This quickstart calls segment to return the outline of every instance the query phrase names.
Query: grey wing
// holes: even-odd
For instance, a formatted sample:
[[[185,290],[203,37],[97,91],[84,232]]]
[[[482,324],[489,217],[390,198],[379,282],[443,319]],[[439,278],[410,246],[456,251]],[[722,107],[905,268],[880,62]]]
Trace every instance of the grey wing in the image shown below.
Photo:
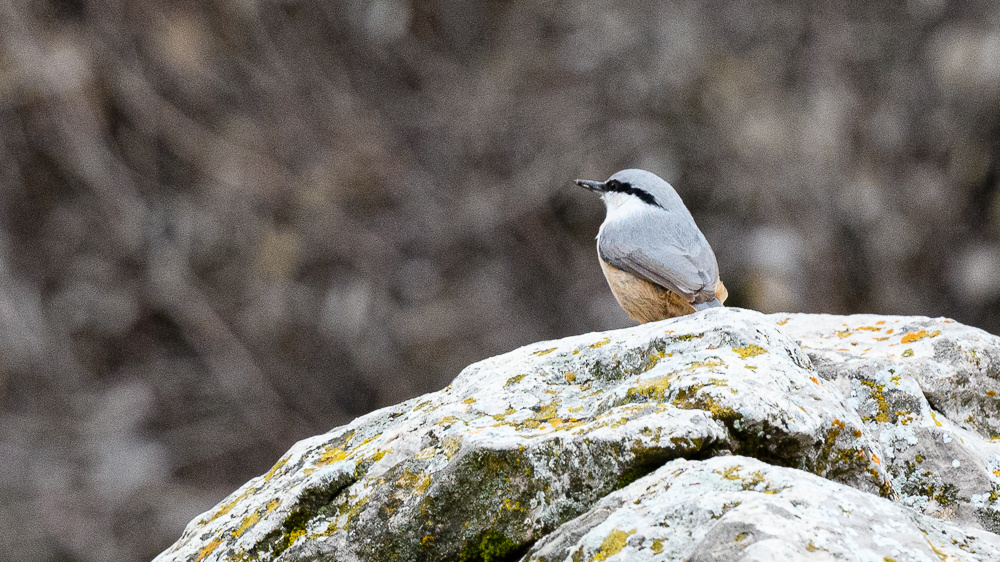
[[[598,250],[602,259],[614,267],[642,277],[664,287],[693,302],[702,302],[712,299],[718,282],[718,268],[715,256],[707,241],[694,224],[652,224],[648,221],[634,221],[630,223],[617,222],[606,224],[599,235]]]

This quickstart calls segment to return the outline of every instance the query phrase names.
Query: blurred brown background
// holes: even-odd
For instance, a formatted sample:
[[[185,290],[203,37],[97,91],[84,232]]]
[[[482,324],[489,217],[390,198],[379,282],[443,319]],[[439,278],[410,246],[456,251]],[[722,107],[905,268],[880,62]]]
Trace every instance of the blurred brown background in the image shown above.
[[[649,168],[675,185],[716,250],[733,305],[763,310],[946,315],[997,333],[1000,322],[1000,3],[917,0],[890,2],[600,2],[424,0],[214,0],[208,1],[0,0],[0,559],[32,562],[147,560],[178,537],[184,523],[269,466],[295,441],[345,423],[359,414],[444,386],[468,363],[538,340],[631,324],[613,301],[596,261],[594,237],[605,210],[597,198],[572,185],[573,178],[603,179],[624,166]]]

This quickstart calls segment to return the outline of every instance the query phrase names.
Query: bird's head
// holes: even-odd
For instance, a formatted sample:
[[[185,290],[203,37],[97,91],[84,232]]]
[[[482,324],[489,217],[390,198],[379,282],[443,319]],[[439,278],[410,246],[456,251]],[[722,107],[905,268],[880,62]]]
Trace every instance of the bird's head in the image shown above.
[[[672,187],[665,181],[653,173],[638,169],[628,169],[617,172],[604,182],[585,180],[576,180],[576,184],[589,190],[600,194],[608,209],[609,213],[623,206],[641,205],[662,208],[673,203],[677,196]]]

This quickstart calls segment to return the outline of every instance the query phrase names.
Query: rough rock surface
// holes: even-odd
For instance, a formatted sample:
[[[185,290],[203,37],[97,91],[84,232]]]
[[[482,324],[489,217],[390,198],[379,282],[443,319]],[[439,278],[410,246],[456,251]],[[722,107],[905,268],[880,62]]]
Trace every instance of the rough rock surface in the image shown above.
[[[531,561],[554,560],[611,560],[634,561],[670,560],[711,561],[758,560],[896,560],[937,562],[943,560],[1000,560],[1000,542],[994,534],[970,529],[917,513],[891,501],[796,470],[770,465],[745,457],[731,456],[699,461],[676,460],[623,489],[609,495],[585,513],[539,541],[526,558]]]
[[[447,388],[365,416],[348,425],[296,444],[267,474],[254,479],[188,526],[180,540],[156,560],[573,560],[829,560],[1000,560],[1000,445],[992,441],[1000,431],[1000,338],[944,319],[869,316],[771,315],[729,308],[626,329],[535,344],[467,367]]]

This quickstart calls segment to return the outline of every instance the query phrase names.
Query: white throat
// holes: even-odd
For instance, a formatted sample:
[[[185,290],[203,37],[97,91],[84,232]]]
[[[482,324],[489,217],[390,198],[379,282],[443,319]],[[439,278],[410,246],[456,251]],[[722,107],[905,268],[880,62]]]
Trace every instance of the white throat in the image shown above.
[[[607,209],[607,219],[610,219],[642,212],[647,210],[648,204],[633,195],[617,192],[606,192],[601,195]]]

